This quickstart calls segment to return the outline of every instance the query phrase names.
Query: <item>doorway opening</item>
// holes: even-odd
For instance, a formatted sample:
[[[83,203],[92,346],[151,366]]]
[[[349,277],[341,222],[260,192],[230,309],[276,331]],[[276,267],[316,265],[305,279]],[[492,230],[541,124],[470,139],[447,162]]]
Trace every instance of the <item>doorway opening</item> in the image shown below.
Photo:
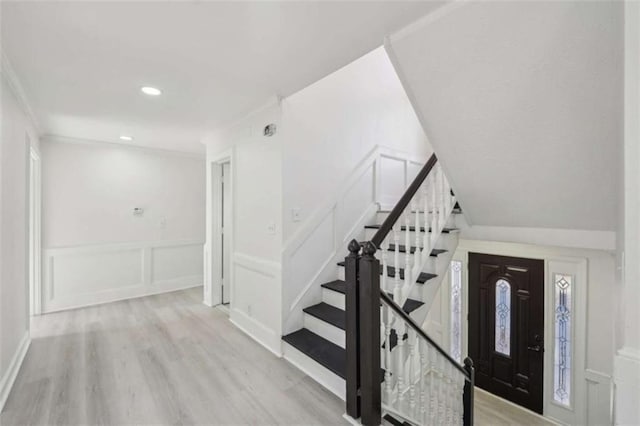
[[[220,230],[220,236],[221,247],[220,251],[221,257],[220,263],[221,299],[223,305],[229,305],[230,301],[231,289],[230,271],[231,265],[230,256],[231,252],[230,248],[231,222],[231,189],[230,162],[228,161],[220,165],[221,176],[220,201],[220,219],[221,223]]]
[[[232,152],[228,151],[213,159],[209,162],[207,176],[210,202],[207,207],[208,222],[207,241],[205,248],[205,272],[204,303],[209,306],[220,306],[227,314],[233,305],[233,268],[234,222],[233,218],[235,201],[234,194],[234,173]]]
[[[498,396],[541,414],[543,410],[544,348],[544,261],[531,259],[473,253],[469,253],[469,325],[468,342],[469,354],[476,368],[476,386]]]

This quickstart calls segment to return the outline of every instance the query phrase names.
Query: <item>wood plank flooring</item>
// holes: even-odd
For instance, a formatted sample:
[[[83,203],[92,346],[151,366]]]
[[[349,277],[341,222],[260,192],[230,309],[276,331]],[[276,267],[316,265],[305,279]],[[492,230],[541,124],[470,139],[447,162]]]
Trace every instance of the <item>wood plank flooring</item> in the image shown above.
[[[344,425],[344,403],[286,361],[276,357],[231,324],[223,310],[203,306],[201,287],[187,290],[35,317],[32,322],[32,343],[0,419],[1,425],[165,425],[218,424],[241,425],[251,424]],[[546,425],[540,418],[476,391],[476,425]]]
[[[32,344],[0,419],[1,425],[111,425],[144,424],[345,424],[343,402],[284,360],[276,357],[233,326],[223,312],[202,305],[202,289],[188,290],[36,317],[32,323]]]

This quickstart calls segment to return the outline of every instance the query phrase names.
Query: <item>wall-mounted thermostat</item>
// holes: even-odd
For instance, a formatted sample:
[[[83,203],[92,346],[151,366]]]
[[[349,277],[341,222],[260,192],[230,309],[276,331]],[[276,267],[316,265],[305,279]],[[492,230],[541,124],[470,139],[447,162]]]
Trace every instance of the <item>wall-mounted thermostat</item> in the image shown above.
[[[136,216],[142,216],[144,213],[144,209],[140,207],[134,207],[133,211],[133,215]]]

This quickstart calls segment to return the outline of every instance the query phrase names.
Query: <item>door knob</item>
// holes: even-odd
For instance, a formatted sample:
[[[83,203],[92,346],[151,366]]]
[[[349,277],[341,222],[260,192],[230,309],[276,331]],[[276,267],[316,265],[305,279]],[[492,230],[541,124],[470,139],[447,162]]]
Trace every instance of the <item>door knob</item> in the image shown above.
[[[540,345],[536,345],[534,346],[530,346],[529,345],[528,350],[537,352],[541,352],[542,351],[542,347]]]

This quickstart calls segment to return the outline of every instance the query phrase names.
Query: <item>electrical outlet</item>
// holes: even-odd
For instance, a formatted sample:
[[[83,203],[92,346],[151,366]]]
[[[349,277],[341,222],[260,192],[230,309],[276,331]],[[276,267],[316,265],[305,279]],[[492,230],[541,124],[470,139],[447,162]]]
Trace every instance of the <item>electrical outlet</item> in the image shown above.
[[[300,208],[294,208],[291,210],[292,214],[292,220],[293,222],[297,222],[301,221],[301,213]]]
[[[167,224],[166,218],[161,218],[159,222],[159,227],[162,229],[166,228],[166,222]]]
[[[247,313],[251,318],[252,314],[252,307],[253,306],[249,305],[247,307]]]

